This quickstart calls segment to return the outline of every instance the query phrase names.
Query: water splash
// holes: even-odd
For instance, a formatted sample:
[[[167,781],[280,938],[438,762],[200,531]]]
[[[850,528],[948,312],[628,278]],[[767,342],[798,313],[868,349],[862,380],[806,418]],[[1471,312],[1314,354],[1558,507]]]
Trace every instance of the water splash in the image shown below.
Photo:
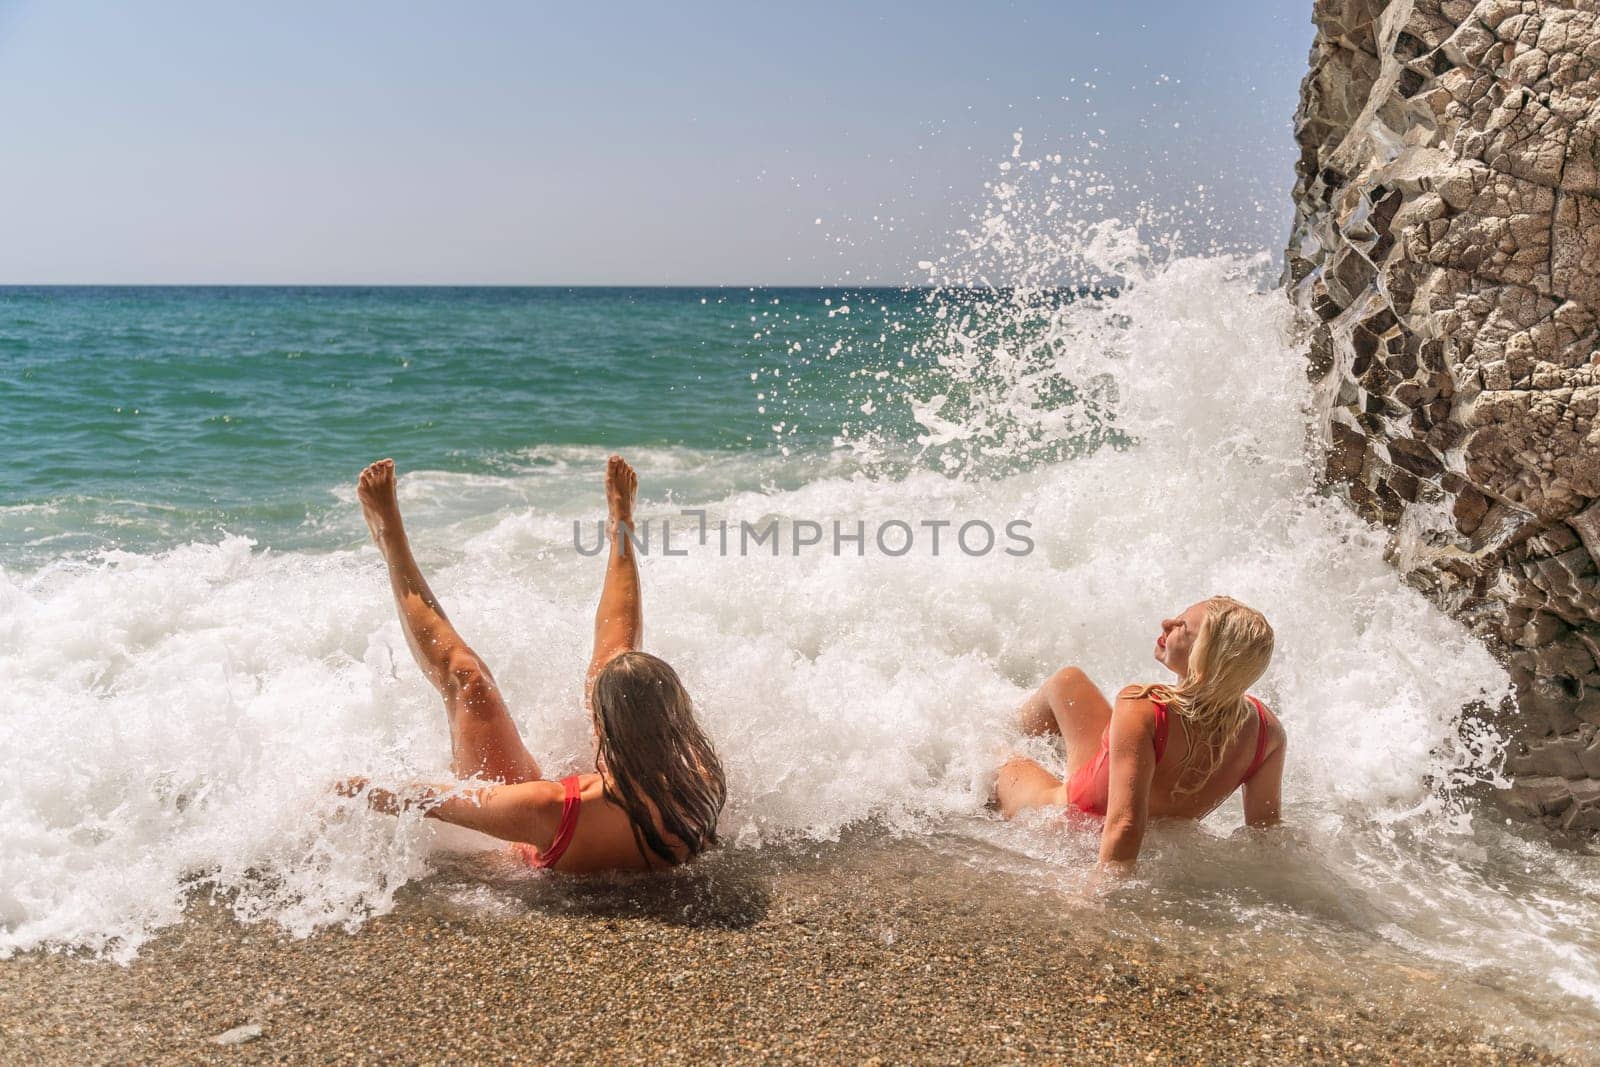
[[[999,754],[1015,743],[1007,713],[1052,668],[1078,662],[1107,690],[1157,676],[1148,651],[1161,616],[1223,591],[1263,609],[1279,632],[1277,659],[1258,689],[1291,731],[1287,814],[1295,836],[1278,846],[1228,836],[1241,822],[1233,806],[1200,829],[1158,828],[1143,869],[1155,913],[1223,929],[1338,930],[1600,1007],[1595,871],[1476,810],[1471,787],[1496,778],[1501,742],[1461,709],[1500,701],[1509,683],[1489,653],[1382,563],[1383,536],[1322,491],[1305,444],[1309,393],[1286,302],[1264,282],[1266,256],[1168,256],[1136,228],[1101,219],[1041,237],[1021,191],[994,194],[1007,217],[935,270],[948,284],[918,307],[934,326],[909,353],[893,316],[869,300],[851,305],[860,345],[842,383],[825,356],[783,364],[789,390],[773,396],[770,376],[751,386],[791,426],[809,398],[856,390],[834,447],[803,447],[775,429],[777,447],[736,453],[686,448],[635,449],[647,518],[698,505],[716,518],[867,521],[967,518],[1031,522],[1037,549],[1024,557],[915,554],[723,556],[706,546],[643,561],[650,647],[679,667],[727,763],[731,796],[722,831],[735,848],[833,837],[865,823],[893,833],[958,832],[1074,891],[1093,852],[1093,833],[995,822],[985,807]],[[351,506],[318,547],[271,552],[240,538],[61,561],[0,582],[0,954],[42,946],[83,946],[126,959],[196,891],[226,891],[243,917],[301,932],[378,912],[453,839],[416,820],[394,822],[350,811],[327,787],[350,772],[385,780],[444,775],[448,744],[438,700],[409,661],[380,572]],[[458,625],[493,666],[530,746],[554,775],[584,768],[591,747],[578,696],[599,570],[571,549],[572,522],[598,516],[601,448],[539,446],[505,453],[477,472],[407,471],[400,486],[422,562]],[[977,296],[967,287],[1013,258],[1032,265],[1054,258],[1057,268]]]

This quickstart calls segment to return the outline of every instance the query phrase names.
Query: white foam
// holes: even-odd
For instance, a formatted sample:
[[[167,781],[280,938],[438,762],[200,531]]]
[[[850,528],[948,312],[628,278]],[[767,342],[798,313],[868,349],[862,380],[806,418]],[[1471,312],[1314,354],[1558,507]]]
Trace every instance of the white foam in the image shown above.
[[[1012,706],[1052,668],[1078,662],[1106,689],[1161,676],[1149,655],[1160,617],[1220,591],[1262,608],[1278,629],[1278,658],[1258,689],[1291,730],[1287,809],[1303,844],[1295,870],[1253,845],[1154,835],[1149,872],[1161,885],[1238,892],[1291,917],[1338,917],[1398,944],[1412,939],[1446,959],[1464,952],[1600,1004],[1592,944],[1594,875],[1544,848],[1471,827],[1440,785],[1493,776],[1494,739],[1459,728],[1462,705],[1503,695],[1507,679],[1484,650],[1398,580],[1381,558],[1382,537],[1316,491],[1303,446],[1308,389],[1282,297],[1253,283],[1259,262],[1185,258],[1147,269],[1116,301],[1073,304],[1051,323],[1047,371],[1079,382],[1110,374],[1118,427],[1139,443],[1078,458],[1051,457],[995,478],[951,478],[922,466],[898,478],[872,477],[850,452],[801,458],[803,478],[772,455],[638,452],[647,517],[698,504],[735,519],[968,519],[1032,522],[1033,555],[722,558],[709,550],[643,560],[648,647],[675,663],[689,685],[730,772],[724,837],[742,848],[798,836],[825,840],[866,819],[906,833],[954,826],[1034,857],[1044,870],[1080,869],[1093,852],[1088,836],[991,822],[984,807]],[[383,780],[446,775],[447,738],[438,701],[411,663],[373,550],[276,553],[233,537],[150,555],[124,553],[0,578],[0,955],[45,945],[85,946],[126,959],[200,887],[233,890],[240,914],[300,932],[381,912],[437,844],[432,826],[351,812],[327,785],[353,772]],[[493,666],[530,747],[553,775],[584,768],[591,740],[578,700],[601,564],[572,551],[572,521],[598,518],[600,449],[538,450],[495,477],[408,471],[401,484],[420,558],[455,622]],[[1521,896],[1496,884],[1486,849],[1517,854],[1547,897]],[[1045,389],[990,415],[1012,429],[1065,414],[1038,401]]]

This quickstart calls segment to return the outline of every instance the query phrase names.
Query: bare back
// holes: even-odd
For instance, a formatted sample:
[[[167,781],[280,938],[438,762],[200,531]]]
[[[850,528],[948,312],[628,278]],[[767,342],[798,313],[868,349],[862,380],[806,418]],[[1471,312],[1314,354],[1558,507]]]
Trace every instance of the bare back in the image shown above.
[[[576,831],[571,842],[555,865],[555,869],[570,873],[585,873],[604,870],[640,870],[664,867],[665,862],[646,847],[642,851],[632,823],[625,809],[606,798],[604,777],[597,773],[579,775],[580,795],[582,799]],[[687,859],[687,850],[657,820],[655,829],[666,840],[680,863]]]
[[[1255,762],[1261,726],[1261,720],[1253,713],[1239,731],[1225,746],[1218,766],[1199,789],[1179,796],[1177,788],[1192,750],[1190,728],[1182,716],[1169,709],[1166,745],[1161,759],[1156,762],[1149,792],[1149,813],[1151,817],[1199,819],[1216,809],[1243,785],[1248,790],[1249,784],[1242,781]],[[1260,775],[1283,747],[1286,738],[1282,725],[1270,709],[1264,709],[1267,734],[1262,763],[1253,776]],[[1128,710],[1141,717],[1148,715],[1153,722],[1156,714],[1154,703],[1147,698],[1127,701],[1120,696],[1112,718],[1124,711],[1124,705],[1133,705]]]

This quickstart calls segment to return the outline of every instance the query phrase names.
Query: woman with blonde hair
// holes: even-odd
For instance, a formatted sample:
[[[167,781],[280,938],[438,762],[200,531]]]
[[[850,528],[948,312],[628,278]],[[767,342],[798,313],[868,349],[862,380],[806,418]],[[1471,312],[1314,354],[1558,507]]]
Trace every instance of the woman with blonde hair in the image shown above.
[[[1065,782],[1031,759],[1015,756],[1001,768],[996,789],[1000,809],[1007,819],[1029,808],[1068,807],[1105,819],[1100,852],[1101,865],[1112,870],[1132,869],[1150,817],[1202,819],[1242,787],[1246,823],[1258,828],[1279,822],[1286,736],[1280,721],[1246,689],[1261,677],[1270,661],[1275,636],[1262,614],[1232,598],[1216,595],[1162,621],[1154,655],[1180,682],[1126,686],[1112,707],[1083,671],[1073,665],[1056,672],[1021,706],[1020,725],[1027,734],[1058,733],[1064,740],[1067,758]]]

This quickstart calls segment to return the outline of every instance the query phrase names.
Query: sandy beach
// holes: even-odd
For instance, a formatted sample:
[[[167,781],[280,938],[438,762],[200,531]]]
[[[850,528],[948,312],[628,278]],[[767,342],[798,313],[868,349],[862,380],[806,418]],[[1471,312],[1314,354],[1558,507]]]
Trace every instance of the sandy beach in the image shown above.
[[[1300,952],[1268,971],[1259,959],[1229,961],[1184,943],[1112,936],[1083,904],[1076,911],[1012,877],[945,861],[926,843],[862,840],[842,846],[752,856],[733,852],[656,882],[525,878],[483,859],[462,859],[405,892],[396,909],[350,932],[334,930],[295,940],[264,924],[241,925],[219,904],[196,905],[187,921],[154,940],[129,967],[55,954],[30,954],[0,963],[0,1058],[8,1063],[213,1062],[918,1062],[1457,1063],[1564,1062],[1544,1049],[1491,1036],[1440,1007],[1451,1000],[1445,976],[1410,966],[1341,975],[1337,962]]]

